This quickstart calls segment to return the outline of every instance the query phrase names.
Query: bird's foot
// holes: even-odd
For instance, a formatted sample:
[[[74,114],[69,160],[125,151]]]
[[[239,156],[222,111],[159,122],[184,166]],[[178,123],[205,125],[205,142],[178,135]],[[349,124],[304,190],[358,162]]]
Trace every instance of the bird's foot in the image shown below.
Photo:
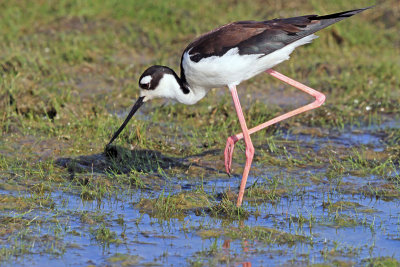
[[[228,175],[230,175],[231,172],[232,160],[234,148],[235,143],[239,140],[238,139],[236,136],[230,136],[229,138],[228,136],[226,147],[224,152],[225,160],[225,168]]]

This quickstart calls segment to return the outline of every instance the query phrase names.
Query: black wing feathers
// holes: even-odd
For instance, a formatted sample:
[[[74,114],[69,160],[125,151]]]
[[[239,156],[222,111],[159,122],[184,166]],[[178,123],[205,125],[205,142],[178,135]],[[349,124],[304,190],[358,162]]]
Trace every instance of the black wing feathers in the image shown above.
[[[282,19],[276,19],[258,22],[256,21],[241,21],[227,24],[201,36],[195,40],[185,49],[184,53],[190,50],[190,59],[195,62],[199,62],[201,59],[213,56],[221,56],[231,49],[237,47],[240,54],[257,54],[266,55],[279,49],[289,44],[314,33],[332,24],[370,8],[372,7],[367,8],[352,10],[323,16],[311,15]]]

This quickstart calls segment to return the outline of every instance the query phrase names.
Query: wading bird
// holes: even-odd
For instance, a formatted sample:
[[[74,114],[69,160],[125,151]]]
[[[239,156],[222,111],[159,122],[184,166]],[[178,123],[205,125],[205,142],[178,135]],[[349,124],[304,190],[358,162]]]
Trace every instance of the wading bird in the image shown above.
[[[241,206],[246,183],[254,153],[254,148],[251,140],[250,134],[295,115],[321,106],[325,100],[325,96],[321,93],[281,74],[270,68],[288,59],[290,55],[296,47],[309,43],[317,37],[314,33],[332,24],[361,12],[371,7],[322,16],[312,15],[262,21],[240,21],[224,25],[200,36],[188,45],[182,54],[180,67],[181,71],[180,77],[169,67],[157,65],[151,67],[144,71],[139,80],[140,96],[132,108],[126,119],[110,140],[109,145],[114,141],[137,110],[146,102],[152,99],[161,97],[174,99],[181,103],[189,105],[194,104],[204,97],[210,89],[227,86],[231,93],[242,132],[228,138],[224,153],[226,173],[230,174],[234,146],[237,141],[244,138],[246,159],[237,201],[237,207]],[[262,72],[266,72],[274,77],[315,97],[315,101],[307,105],[289,112],[250,129],[247,127],[237,93],[236,86],[242,82]]]

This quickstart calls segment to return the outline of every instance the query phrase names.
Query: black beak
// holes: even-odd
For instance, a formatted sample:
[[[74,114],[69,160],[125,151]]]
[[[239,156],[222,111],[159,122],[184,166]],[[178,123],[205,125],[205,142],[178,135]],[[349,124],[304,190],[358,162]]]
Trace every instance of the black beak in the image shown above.
[[[143,96],[144,97],[139,97],[138,99],[132,108],[130,112],[126,118],[125,120],[117,131],[116,131],[108,144],[109,145],[114,141],[125,127],[129,121],[138,109],[142,106],[144,102],[143,101],[145,97]]]

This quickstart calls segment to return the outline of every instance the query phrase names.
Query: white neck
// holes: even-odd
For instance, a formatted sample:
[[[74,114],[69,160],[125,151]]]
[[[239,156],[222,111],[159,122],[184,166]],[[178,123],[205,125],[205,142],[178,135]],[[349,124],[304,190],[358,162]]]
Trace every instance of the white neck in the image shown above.
[[[182,88],[177,88],[176,100],[181,103],[188,105],[192,105],[196,103],[203,98],[206,94],[208,90],[207,90],[204,88],[192,88],[188,87],[188,88],[190,91],[190,92],[186,94],[180,89]]]
[[[164,74],[160,80],[158,86],[153,90],[141,90],[141,96],[146,96],[146,101],[153,98],[162,97],[167,98],[174,99],[181,103],[188,105],[191,105],[196,103],[205,96],[208,90],[205,88],[192,88],[187,85],[184,91],[181,86],[181,85],[174,75],[168,74]]]

